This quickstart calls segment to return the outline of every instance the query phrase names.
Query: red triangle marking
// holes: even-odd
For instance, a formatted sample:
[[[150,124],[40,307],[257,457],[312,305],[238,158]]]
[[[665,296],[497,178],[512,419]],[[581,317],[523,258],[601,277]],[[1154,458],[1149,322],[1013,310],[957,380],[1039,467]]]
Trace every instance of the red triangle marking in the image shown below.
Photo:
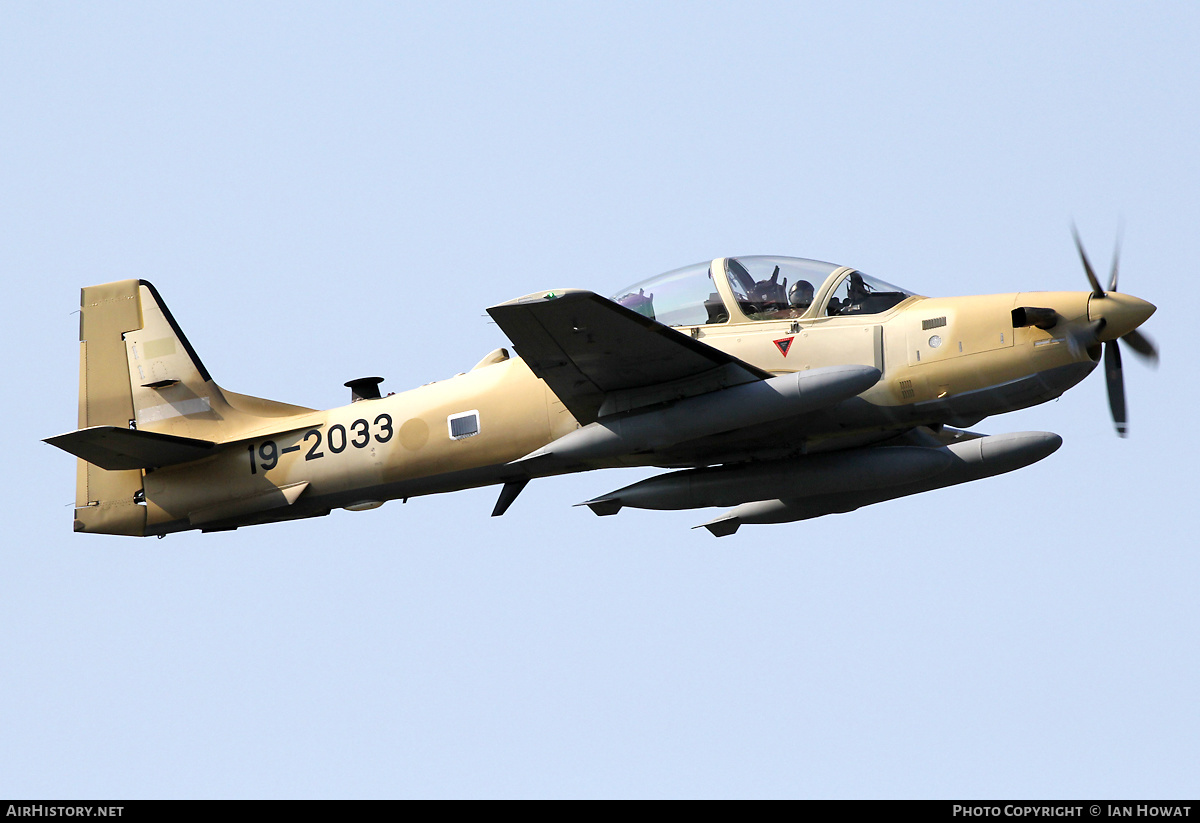
[[[773,341],[783,356],[787,356],[795,336],[775,340]]]

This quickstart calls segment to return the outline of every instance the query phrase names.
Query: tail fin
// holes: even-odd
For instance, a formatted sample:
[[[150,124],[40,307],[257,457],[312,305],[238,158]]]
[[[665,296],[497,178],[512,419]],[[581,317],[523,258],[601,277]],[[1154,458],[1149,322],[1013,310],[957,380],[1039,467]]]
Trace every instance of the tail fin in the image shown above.
[[[79,427],[116,426],[217,443],[232,441],[278,418],[308,413],[311,409],[222,391],[214,382],[153,285],[145,281],[129,280],[84,288],[81,293]],[[80,459],[77,476],[76,531],[137,535],[145,533],[146,512],[141,470],[106,470]]]

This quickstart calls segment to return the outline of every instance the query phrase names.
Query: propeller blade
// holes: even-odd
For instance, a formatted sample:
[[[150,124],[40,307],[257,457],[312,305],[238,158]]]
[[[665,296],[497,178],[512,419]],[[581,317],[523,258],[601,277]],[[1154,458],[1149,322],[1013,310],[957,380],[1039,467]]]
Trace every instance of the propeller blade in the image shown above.
[[[1077,321],[1062,327],[1073,355],[1077,358],[1081,358],[1088,347],[1095,345],[1098,341],[1098,336],[1105,325],[1105,320],[1103,318],[1092,322],[1083,322]]]
[[[1116,340],[1104,343],[1105,372],[1110,409],[1117,433],[1122,437],[1126,437],[1128,432],[1126,405],[1120,352]]]
[[[1097,297],[1104,297],[1104,293],[1086,255],[1076,227],[1072,224],[1072,231],[1075,243],[1085,270],[1085,272],[1093,290],[1093,295]]]
[[[1158,364],[1159,355],[1156,345],[1145,335],[1136,329],[1119,338],[1123,341],[1128,344],[1133,351],[1154,366]]]
[[[1118,237],[1114,251],[1108,291],[1117,291],[1118,273],[1120,250],[1120,238]]]

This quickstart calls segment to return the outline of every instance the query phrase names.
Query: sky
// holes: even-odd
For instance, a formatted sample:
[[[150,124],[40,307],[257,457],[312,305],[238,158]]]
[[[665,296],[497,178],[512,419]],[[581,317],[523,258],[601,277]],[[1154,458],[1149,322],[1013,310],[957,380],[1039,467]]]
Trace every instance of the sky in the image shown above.
[[[1196,365],[1178,297],[1198,281],[1200,12],[1190,3],[128,3],[5,2],[0,9],[0,265],[11,312],[0,327],[8,434],[0,490],[5,535],[0,547],[0,796],[61,798],[322,797],[887,797],[1180,798],[1200,794],[1200,610],[1194,533]],[[1073,220],[1102,272],[1121,233],[1121,288],[1160,307],[1144,328],[1163,352],[1158,370],[1125,357],[1131,437],[1114,435],[1099,372],[1055,402],[979,423],[979,432],[1054,430],[1065,440],[1057,454],[1021,472],[811,521],[745,528],[721,540],[693,527],[718,511],[592,513],[572,505],[654,473],[614,470],[534,481],[503,518],[489,518],[496,489],[465,491],[313,520],[157,540],[72,534],[75,460],[40,440],[76,427],[78,288],[132,277],[153,281],[218,383],[234,391],[323,409],[347,402],[345,380],[378,373],[393,392],[459,373],[505,341],[485,307],[538,290],[573,287],[610,294],[657,273],[721,255],[770,254],[830,259],[928,296],[1088,288],[1069,234]]]

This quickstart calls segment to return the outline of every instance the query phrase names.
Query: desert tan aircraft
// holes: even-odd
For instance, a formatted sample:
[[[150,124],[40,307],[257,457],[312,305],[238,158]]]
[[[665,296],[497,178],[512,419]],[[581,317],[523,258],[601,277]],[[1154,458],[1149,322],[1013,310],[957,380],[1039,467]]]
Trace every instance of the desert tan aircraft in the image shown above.
[[[1104,356],[1113,421],[1123,436],[1126,416],[1118,338],[1149,359],[1158,357],[1153,344],[1136,329],[1156,310],[1150,303],[1118,292],[1115,260],[1107,290],[1102,289],[1076,236],[1091,292],[1041,292],[946,298],[925,298],[851,268],[807,259],[758,256],[716,259],[651,278],[607,299],[582,289],[539,292],[487,309],[520,356],[498,348],[464,374],[398,394],[381,396],[378,377],[351,380],[352,403],[323,412],[230,392],[216,385],[152,284],[137,279],[83,288],[81,295],[79,429],[46,441],[78,457],[75,531],[124,535],[163,535],[191,529],[207,531],[375,508],[390,500],[494,484],[502,486],[492,515],[503,514],[530,479],[605,467],[654,466],[673,470],[582,503],[603,516],[627,507],[658,509],[732,508],[702,525],[720,537],[746,524],[788,523],[1020,469],[1055,452],[1062,440],[1053,433],[1030,432],[985,436],[961,430],[985,417],[1053,400],[1088,375]]]

